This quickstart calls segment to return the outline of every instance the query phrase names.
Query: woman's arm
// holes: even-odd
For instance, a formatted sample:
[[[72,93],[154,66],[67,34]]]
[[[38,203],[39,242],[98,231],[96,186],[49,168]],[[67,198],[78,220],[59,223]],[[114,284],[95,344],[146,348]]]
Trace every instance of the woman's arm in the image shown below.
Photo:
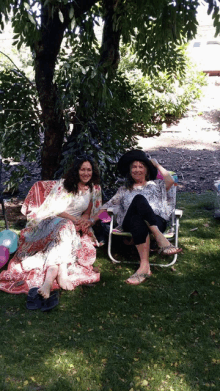
[[[103,209],[103,208],[99,210],[93,217],[89,219],[91,221],[91,225],[94,225],[99,219],[100,221],[99,215],[105,211],[107,210],[105,209]]]
[[[108,201],[103,205],[102,206],[100,210],[90,219],[92,222],[92,224],[95,224],[96,221],[100,220],[100,217],[99,217],[102,213],[107,211],[108,209],[112,209],[113,214],[114,212],[114,208],[119,206],[124,193],[124,187],[120,187],[117,191],[115,195]]]
[[[151,159],[152,164],[158,169],[163,177],[163,178],[165,182],[167,192],[172,186],[175,182],[170,174],[163,166],[158,163],[156,159]]]
[[[92,201],[90,201],[90,202],[87,209],[84,211],[81,217],[81,219],[86,219],[88,220],[91,214],[92,206]]]
[[[80,218],[78,222],[85,231],[90,227],[93,225],[90,218],[92,207],[92,201],[90,201],[88,208],[84,211]]]
[[[63,218],[71,220],[74,224],[77,224],[79,221],[79,219],[65,212],[63,212],[59,214],[56,216]]]
[[[87,218],[78,218],[71,215],[65,212],[63,212],[59,214],[56,216],[63,218],[71,220],[75,226],[77,232],[78,231],[82,230],[85,234],[86,233],[89,227],[93,225],[91,221]]]

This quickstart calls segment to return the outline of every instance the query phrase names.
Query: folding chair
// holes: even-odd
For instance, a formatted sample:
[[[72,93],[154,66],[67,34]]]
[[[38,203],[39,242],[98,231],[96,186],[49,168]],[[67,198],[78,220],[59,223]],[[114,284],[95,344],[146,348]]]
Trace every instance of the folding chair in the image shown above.
[[[214,218],[219,219],[220,219],[220,179],[219,179],[215,181],[214,182],[215,199],[214,202]]]
[[[8,224],[6,213],[4,202],[3,194],[1,193],[3,193],[3,189],[1,181],[2,167],[2,158],[0,154],[0,201],[2,209],[2,215],[4,219],[5,223],[5,228],[8,230],[9,229]]]
[[[49,194],[56,182],[56,180],[48,180],[46,181],[38,181],[33,184],[33,185],[30,189],[25,199],[21,209],[21,213],[26,216],[27,216],[35,210],[33,209],[35,209],[39,208]]]
[[[168,228],[164,234],[165,237],[169,240],[174,240],[174,245],[178,248],[179,222],[180,218],[182,217],[183,211],[175,208],[172,213],[170,221]],[[115,259],[112,254],[112,244],[113,238],[114,236],[131,237],[131,233],[117,230],[114,229],[114,220],[113,210],[109,208],[107,213],[111,215],[111,219],[109,232],[108,245],[108,255],[112,262],[115,263],[121,263],[121,261]],[[169,267],[175,264],[177,260],[177,254],[174,254],[172,261],[166,264],[155,263],[149,264],[152,266],[165,267]],[[176,187],[177,186],[173,186],[173,195],[176,206]],[[175,173],[171,172],[172,175],[175,181],[175,185],[178,181],[177,175]],[[129,260],[128,263],[130,263]]]

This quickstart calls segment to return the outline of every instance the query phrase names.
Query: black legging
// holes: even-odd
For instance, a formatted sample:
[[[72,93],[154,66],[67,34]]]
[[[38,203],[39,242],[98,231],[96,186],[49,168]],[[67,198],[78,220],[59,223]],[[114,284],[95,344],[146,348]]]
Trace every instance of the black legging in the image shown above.
[[[146,238],[151,231],[146,223],[147,221],[150,226],[157,226],[161,232],[165,231],[167,224],[166,220],[159,216],[155,214],[148,202],[146,198],[142,195],[136,195],[132,201],[129,207],[122,224],[123,230],[131,233],[133,238],[134,244],[138,245],[146,242]]]

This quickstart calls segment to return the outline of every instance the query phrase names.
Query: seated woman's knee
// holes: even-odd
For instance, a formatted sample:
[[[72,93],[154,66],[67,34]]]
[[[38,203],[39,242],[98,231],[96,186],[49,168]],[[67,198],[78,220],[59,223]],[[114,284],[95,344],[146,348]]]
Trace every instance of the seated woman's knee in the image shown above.
[[[145,201],[146,201],[145,197],[143,195],[139,194],[137,194],[133,199],[132,203],[133,202],[134,203],[138,203],[144,200]]]

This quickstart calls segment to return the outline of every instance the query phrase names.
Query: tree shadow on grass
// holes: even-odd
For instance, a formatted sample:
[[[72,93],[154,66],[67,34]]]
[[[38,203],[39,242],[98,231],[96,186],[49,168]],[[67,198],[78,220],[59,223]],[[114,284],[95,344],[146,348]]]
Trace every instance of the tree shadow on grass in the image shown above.
[[[202,193],[208,190],[214,190],[214,181],[220,178],[220,148],[219,144],[212,144],[217,145],[214,150],[208,150],[206,147],[206,142],[204,142],[204,148],[197,149],[198,141],[196,140],[193,142],[189,140],[188,143],[191,147],[186,148],[187,141],[183,143],[181,140],[175,147],[162,147],[149,150],[151,158],[156,158],[166,169],[177,172],[178,178],[178,183],[177,192],[191,192]]]
[[[99,390],[103,391],[112,390],[170,390],[170,389],[187,391],[206,390],[210,387],[220,390],[219,367],[219,319],[220,307],[218,278],[220,270],[219,258],[220,252],[218,244],[220,229],[219,223],[212,220],[209,227],[204,227],[202,220],[197,231],[189,231],[195,224],[198,213],[205,204],[201,202],[196,211],[193,206],[185,211],[186,221],[181,223],[181,243],[185,252],[179,256],[175,270],[153,268],[153,277],[145,283],[135,287],[125,284],[125,280],[136,268],[126,265],[113,265],[107,260],[106,249],[98,249],[98,264],[101,268],[101,281],[93,287],[78,287],[74,292],[62,292],[59,306],[47,313],[25,310],[25,295],[9,295],[1,292],[1,364],[2,390],[63,390]],[[211,211],[207,210],[203,216],[207,219],[211,219]],[[205,236],[205,229],[210,230]],[[188,220],[191,215],[190,226]]]
[[[128,273],[123,269],[108,268],[108,271],[103,271],[102,282],[93,288],[79,288],[74,292],[64,292],[61,297],[60,306],[49,313],[27,312],[24,308],[23,298],[14,296],[9,307],[5,308],[4,318],[7,326],[2,328],[2,355],[4,359],[7,377],[13,379],[15,386],[22,385],[28,390],[40,386],[42,390],[75,390],[115,390],[142,389],[141,383],[148,382],[148,389],[159,390],[163,383],[167,381],[167,375],[177,384],[175,390],[181,389],[181,384],[185,383],[185,388],[190,390],[203,389],[204,383],[218,385],[217,359],[218,348],[215,342],[219,318],[219,305],[217,301],[218,290],[215,285],[211,285],[213,278],[213,272],[219,273],[219,269],[207,271],[205,278],[202,269],[190,274],[180,272],[176,274],[170,271],[156,271],[151,281],[138,287],[126,286],[123,275]],[[219,256],[219,252],[215,257],[215,263]],[[16,305],[20,301],[20,310]],[[17,325],[12,323],[13,318]]]

